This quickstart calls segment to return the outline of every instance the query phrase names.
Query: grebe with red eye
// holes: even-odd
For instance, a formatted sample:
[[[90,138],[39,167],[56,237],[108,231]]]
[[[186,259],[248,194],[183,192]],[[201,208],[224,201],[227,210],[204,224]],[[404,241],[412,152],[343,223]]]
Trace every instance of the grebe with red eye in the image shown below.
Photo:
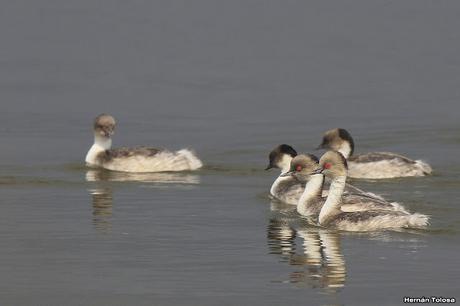
[[[423,228],[428,226],[429,216],[417,213],[409,214],[411,213],[397,211],[375,210],[352,212],[345,212],[341,210],[343,195],[347,173],[347,164],[346,160],[341,153],[334,151],[327,151],[320,159],[318,169],[312,173],[317,174],[323,174],[330,177],[332,181],[329,193],[326,202],[322,206],[318,218],[319,225],[323,226],[332,227],[340,230],[355,231],[374,231],[390,229],[413,228]]]
[[[301,215],[308,216],[318,216],[322,207],[326,200],[323,190],[325,178],[323,174],[313,172],[319,168],[318,159],[314,156],[309,154],[305,155],[301,154],[293,158],[291,162],[290,170],[280,176],[285,177],[292,177],[302,183],[306,183],[305,189],[297,203],[297,210]],[[357,194],[347,193],[342,196],[340,210],[344,212],[364,211],[373,210],[379,210],[398,211],[405,212],[405,208],[397,203],[392,203],[363,194]],[[333,165],[327,161],[323,166],[324,169],[330,169]],[[329,189],[329,193],[335,190]]]
[[[279,175],[273,183],[270,189],[270,196],[287,204],[297,205],[304,191],[306,181],[300,181],[292,177]],[[291,161],[297,154],[296,150],[292,147],[286,144],[282,144],[274,148],[269,155],[269,163],[265,170],[276,168],[280,169],[282,174],[290,170]],[[364,191],[347,183],[345,192],[346,194],[361,195],[380,201],[387,202],[381,197],[372,193]],[[323,191],[323,196],[327,196],[327,189]],[[313,155],[310,156],[318,161],[318,159]]]
[[[92,166],[101,167],[109,170],[127,172],[157,172],[176,171],[195,170],[202,167],[202,163],[191,150],[185,149],[173,152],[167,150],[148,147],[122,148],[116,149],[111,149],[112,143],[111,137],[114,133],[116,122],[112,116],[105,114],[101,114],[94,120],[94,143],[87,153],[85,160],[88,166]]]
[[[347,159],[349,168],[349,177],[355,178],[378,179],[417,176],[424,176],[432,173],[432,168],[426,163],[420,160],[412,160],[404,156],[398,154],[387,152],[375,152],[357,155],[353,155],[354,151],[354,142],[349,132],[344,129],[337,128],[328,131],[324,133],[322,143],[318,148],[329,149],[337,151],[341,153]]]

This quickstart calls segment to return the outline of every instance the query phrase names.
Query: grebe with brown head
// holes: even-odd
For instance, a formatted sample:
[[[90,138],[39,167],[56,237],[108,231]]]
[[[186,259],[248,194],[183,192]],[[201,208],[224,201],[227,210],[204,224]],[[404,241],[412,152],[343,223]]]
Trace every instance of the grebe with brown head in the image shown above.
[[[159,172],[176,171],[195,170],[202,167],[202,163],[192,151],[185,149],[173,152],[168,150],[148,147],[142,147],[111,149],[112,143],[111,138],[115,131],[116,121],[112,116],[105,114],[101,114],[95,118],[93,129],[94,131],[94,143],[87,153],[85,160],[88,166],[97,167],[101,167],[109,170],[127,172]]]

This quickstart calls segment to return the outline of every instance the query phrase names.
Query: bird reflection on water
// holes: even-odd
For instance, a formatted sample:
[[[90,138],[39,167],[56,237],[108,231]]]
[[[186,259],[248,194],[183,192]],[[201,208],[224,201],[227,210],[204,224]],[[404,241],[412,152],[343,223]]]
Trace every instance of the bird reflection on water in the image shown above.
[[[112,229],[112,221],[111,223],[112,215],[112,201],[113,203],[112,190],[109,188],[97,188],[95,189],[89,189],[90,195],[92,196],[93,216],[93,224],[96,230],[101,233],[110,233]]]
[[[271,253],[280,256],[280,262],[285,262],[294,267],[296,270],[290,273],[288,282],[296,284],[298,286],[308,286],[314,288],[320,288],[334,292],[345,285],[347,271],[345,261],[341,251],[340,236],[338,232],[316,227],[308,224],[295,215],[295,210],[290,212],[281,204],[273,202],[271,206],[272,211],[281,212],[269,219],[267,231],[267,242]]]
[[[86,171],[86,180],[89,182],[108,181],[113,182],[142,182],[149,183],[172,184],[200,184],[200,178],[198,175],[186,173],[158,172],[160,173],[134,173],[122,172],[110,171],[103,169],[98,168]]]
[[[200,177],[197,175],[186,173],[130,173],[110,171],[103,169],[91,169],[86,172],[86,181],[93,183],[93,187],[87,190],[92,198],[93,216],[93,224],[96,231],[106,234],[111,233],[112,229],[113,203],[113,194],[111,182],[140,182],[163,186],[170,184],[175,185],[195,185],[200,183]]]

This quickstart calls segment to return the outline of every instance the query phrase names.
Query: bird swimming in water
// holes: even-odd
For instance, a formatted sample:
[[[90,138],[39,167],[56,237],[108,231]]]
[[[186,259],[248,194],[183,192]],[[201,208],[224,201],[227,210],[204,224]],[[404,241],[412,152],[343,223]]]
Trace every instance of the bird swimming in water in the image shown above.
[[[325,201],[326,197],[323,192],[323,188],[325,183],[325,178],[323,174],[313,172],[319,168],[318,158],[310,154],[300,154],[293,158],[291,162],[291,166],[289,171],[281,175],[282,177],[291,176],[301,183],[305,184],[304,191],[298,201],[297,206],[297,210],[301,215],[308,216],[318,216]],[[342,202],[339,209],[344,212],[375,210],[380,210],[399,211],[406,212],[403,206],[397,203],[392,203],[361,193],[357,194],[347,193],[342,195]]]
[[[347,160],[349,169],[348,174],[350,178],[379,179],[418,176],[424,176],[432,173],[432,168],[426,162],[419,160],[413,160],[399,154],[388,152],[374,152],[356,155],[353,155],[354,151],[354,141],[350,134],[347,130],[340,128],[335,128],[324,133],[321,145],[317,148],[332,150],[340,152]]]
[[[115,130],[116,122],[112,116],[105,114],[101,114],[95,118],[93,127],[94,133],[94,143],[89,150],[86,156],[85,160],[88,166],[97,167],[101,167],[109,170],[125,172],[157,172],[178,171],[195,170],[202,167],[202,162],[192,151],[185,149],[173,152],[168,150],[149,147],[140,147],[128,148],[124,147],[116,149],[112,149],[112,136]]]
[[[304,180],[299,180],[291,176],[284,176],[281,174],[288,172],[291,166],[291,160],[297,156],[297,152],[292,146],[285,144],[281,144],[274,148],[269,155],[269,163],[265,170],[276,168],[280,169],[281,171],[280,175],[274,181],[270,189],[270,195],[274,198],[288,204],[297,205],[301,196],[304,192],[306,181]],[[381,197],[370,192],[364,191],[350,184],[346,184],[346,189],[345,193],[348,195],[360,195],[377,200],[390,204]],[[323,192],[323,196],[326,196],[328,191],[324,188]]]
[[[429,216],[417,213],[411,214],[407,212],[382,210],[375,210],[352,212],[343,212],[340,208],[347,175],[347,161],[341,153],[334,151],[327,151],[321,158],[319,162],[319,168],[312,173],[323,174],[330,177],[332,181],[327,199],[321,208],[318,218],[319,225],[349,231],[376,231],[390,229],[415,228],[424,228],[428,226]]]

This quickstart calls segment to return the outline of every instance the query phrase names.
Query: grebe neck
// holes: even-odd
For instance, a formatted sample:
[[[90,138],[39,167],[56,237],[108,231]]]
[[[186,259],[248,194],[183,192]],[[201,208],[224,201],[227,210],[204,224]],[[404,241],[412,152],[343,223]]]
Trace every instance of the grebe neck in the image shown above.
[[[94,143],[88,152],[85,159],[86,163],[90,164],[91,165],[96,165],[97,163],[97,155],[101,152],[108,150],[111,148],[112,142],[111,138],[107,137],[103,137],[99,135],[95,135],[94,139]]]
[[[345,141],[346,142],[343,142],[338,151],[339,152],[347,159],[351,156],[352,149],[351,146],[349,142]]]
[[[324,174],[315,174],[310,176],[310,178],[305,187],[305,189],[299,200],[297,207],[298,213],[302,215],[311,215],[310,207],[309,207],[312,201],[321,199],[322,195],[322,191],[324,182]]]
[[[281,173],[285,173],[289,171],[290,169],[290,164],[293,158],[289,155],[287,154],[283,154],[280,160],[277,165],[281,170]]]
[[[319,224],[323,224],[329,217],[336,214],[340,209],[341,200],[342,196],[346,183],[346,176],[338,176],[332,179],[327,199],[320,212],[318,222],[319,220]]]

